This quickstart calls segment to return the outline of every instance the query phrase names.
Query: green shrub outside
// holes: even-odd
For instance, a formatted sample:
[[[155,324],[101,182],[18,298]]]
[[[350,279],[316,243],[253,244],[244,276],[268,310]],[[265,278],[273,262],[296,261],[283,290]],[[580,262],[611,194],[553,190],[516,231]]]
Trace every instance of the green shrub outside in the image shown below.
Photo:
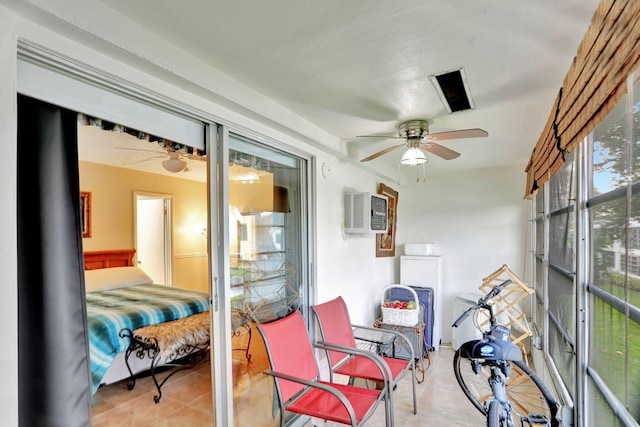
[[[625,277],[623,273],[611,271],[606,273],[605,274],[605,283],[623,288],[625,283]],[[628,281],[629,289],[640,291],[640,278],[629,276]]]

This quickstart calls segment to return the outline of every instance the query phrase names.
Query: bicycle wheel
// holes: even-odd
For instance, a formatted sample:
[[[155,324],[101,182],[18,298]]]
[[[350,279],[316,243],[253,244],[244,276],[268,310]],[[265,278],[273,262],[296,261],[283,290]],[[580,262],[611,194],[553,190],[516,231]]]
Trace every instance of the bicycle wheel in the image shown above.
[[[520,426],[522,417],[532,414],[543,414],[551,421],[552,426],[556,427],[560,424],[555,419],[558,407],[555,399],[536,374],[524,362],[510,362],[513,370],[507,381],[507,396],[511,403],[515,424]],[[482,414],[487,415],[487,409],[484,404],[493,394],[488,382],[490,371],[488,367],[483,366],[477,376],[473,371],[470,360],[461,357],[457,350],[453,360],[454,373],[459,384],[464,393],[471,402]]]
[[[500,402],[496,400],[492,400],[489,405],[487,413],[487,427],[502,427],[500,418],[500,414],[502,410]]]

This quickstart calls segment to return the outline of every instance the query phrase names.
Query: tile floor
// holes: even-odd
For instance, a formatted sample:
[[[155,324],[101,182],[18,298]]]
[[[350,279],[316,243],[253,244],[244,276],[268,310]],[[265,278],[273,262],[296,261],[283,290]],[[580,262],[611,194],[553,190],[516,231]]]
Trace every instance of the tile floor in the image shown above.
[[[94,398],[92,427],[121,426],[187,426],[192,427],[212,425],[212,394],[210,388],[210,368],[208,363],[203,363],[196,368],[176,374],[162,389],[163,395],[159,404],[154,404],[153,397],[157,393],[150,377],[139,379],[134,390],[128,391],[125,381],[99,389]],[[395,426],[480,426],[484,424],[482,416],[467,400],[457,384],[451,367],[453,352],[450,348],[443,347],[438,351],[430,354],[431,364],[422,383],[417,385],[418,414],[413,416],[410,379],[402,381],[395,393]],[[259,334],[255,332],[251,347],[252,361],[247,362],[242,351],[234,352],[233,370],[238,387],[234,393],[237,409],[235,426],[278,426],[278,418],[263,417],[267,422],[257,422],[255,413],[268,413],[271,409],[271,394],[272,380],[261,372],[269,366],[264,355],[260,350],[264,348]],[[384,405],[380,405],[366,426],[372,427],[384,426]],[[243,389],[252,391],[243,394]],[[258,391],[264,389],[264,394]]]

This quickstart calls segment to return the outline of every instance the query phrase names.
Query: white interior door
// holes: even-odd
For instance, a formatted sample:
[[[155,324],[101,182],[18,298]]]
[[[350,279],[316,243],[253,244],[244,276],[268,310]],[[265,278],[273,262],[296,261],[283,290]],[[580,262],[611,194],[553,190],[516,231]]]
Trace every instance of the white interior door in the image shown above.
[[[171,274],[171,197],[164,195],[154,195],[135,193],[136,216],[136,253],[137,265],[151,277],[158,284],[172,285]]]

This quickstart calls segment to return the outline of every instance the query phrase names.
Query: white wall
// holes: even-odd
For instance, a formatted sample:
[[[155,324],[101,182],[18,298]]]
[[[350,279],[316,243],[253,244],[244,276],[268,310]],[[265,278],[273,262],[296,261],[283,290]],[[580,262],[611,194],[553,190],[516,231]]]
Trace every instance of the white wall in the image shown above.
[[[483,279],[506,263],[521,280],[526,280],[525,270],[527,210],[528,202],[522,199],[525,177],[521,165],[508,168],[478,170],[465,174],[456,173],[431,176],[427,173],[427,183],[412,183],[400,189],[398,199],[398,228],[397,241],[398,249],[402,253],[404,243],[431,242],[435,244],[434,253],[443,255],[444,284],[443,342],[451,340],[451,325],[454,319],[453,304],[456,294],[472,292],[477,293]]]
[[[398,191],[396,258],[375,258],[375,235],[353,235],[344,233],[342,195],[345,190],[376,192],[379,180],[348,164],[332,162],[330,157],[318,157],[318,168],[325,161],[332,166],[327,178],[318,175],[318,198],[317,216],[318,228],[318,301],[322,302],[340,295],[347,301],[353,323],[371,324],[377,314],[382,290],[387,286],[400,281],[399,259],[403,252],[405,243],[431,242],[435,244],[434,253],[444,255],[443,266],[444,273],[443,342],[451,342],[451,325],[454,319],[453,305],[456,295],[469,292],[478,293],[483,279],[505,264],[521,279],[526,281],[525,262],[527,246],[526,238],[528,203],[522,196],[526,178],[522,166],[477,170],[464,174],[428,175],[427,183],[384,183]]]
[[[348,163],[342,163],[325,151],[338,152],[340,146],[337,140],[289,111],[223,75],[195,58],[142,29],[95,0],[76,0],[20,1],[0,0],[0,145],[3,154],[0,158],[0,178],[3,184],[0,196],[0,314],[0,336],[4,337],[5,349],[0,356],[0,411],[3,415],[3,425],[17,425],[17,357],[16,158],[16,62],[18,38],[35,43],[84,63],[233,124],[318,155],[317,196],[317,284],[315,292],[320,303],[341,294],[347,300],[353,322],[370,324],[376,315],[381,291],[386,285],[399,281],[398,258],[375,258],[375,235],[358,236],[346,235],[342,232],[343,212],[342,194],[346,190],[375,192],[380,179]],[[522,199],[523,165],[512,170],[478,171],[471,176],[429,176],[429,183],[400,186],[389,181],[384,183],[399,191],[397,239],[398,256],[404,242],[430,241],[436,243],[436,250],[445,256],[445,323],[449,322],[452,297],[457,293],[476,289],[483,277],[506,263],[518,274],[522,273],[524,255],[525,203]],[[324,162],[331,164],[331,171],[325,179],[320,172]]]
[[[352,322],[358,324],[371,325],[379,313],[381,293],[384,287],[394,282],[397,273],[395,269],[396,260],[390,257],[384,258],[375,258],[376,234],[346,234],[343,230],[344,217],[343,192],[348,191],[377,192],[379,180],[351,165],[318,157],[319,168],[324,160],[331,165],[331,170],[326,179],[320,174],[317,184],[318,261],[317,272],[317,302],[324,302],[341,295],[348,305]]]
[[[0,230],[2,234],[0,241],[0,334],[4,339],[5,351],[0,352],[0,411],[3,415],[2,425],[18,425],[17,336],[16,175],[16,82],[17,44],[20,39],[63,55],[189,107],[221,121],[320,156],[318,163],[337,160],[323,152],[339,153],[340,145],[337,139],[259,94],[225,76],[193,57],[113,12],[102,3],[92,0],[72,0],[22,1],[0,0],[0,133],[0,177],[3,183],[0,199]],[[393,259],[375,259],[375,236],[353,238],[342,235],[342,191],[346,183],[361,191],[376,191],[378,181],[374,176],[352,166],[336,163],[333,174],[325,181],[318,172],[317,283],[315,290],[320,302],[341,293],[354,306],[353,315],[355,321],[371,323],[378,291],[394,277]]]

